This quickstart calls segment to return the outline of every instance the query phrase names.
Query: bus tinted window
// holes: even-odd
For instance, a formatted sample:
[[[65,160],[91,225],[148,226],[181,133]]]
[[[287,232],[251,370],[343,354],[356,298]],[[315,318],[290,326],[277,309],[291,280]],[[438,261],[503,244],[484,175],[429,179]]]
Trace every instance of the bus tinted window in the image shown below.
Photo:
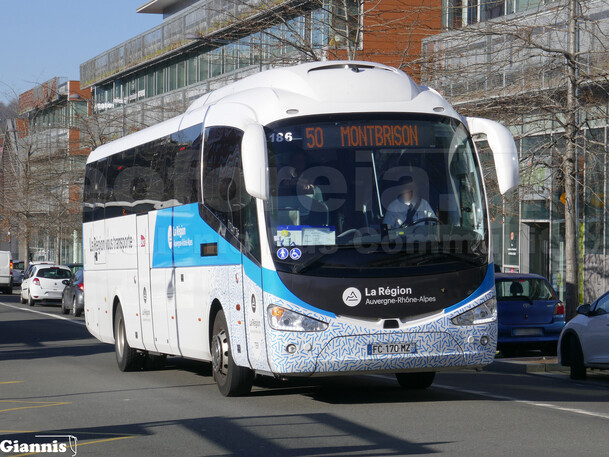
[[[198,202],[200,193],[200,158],[202,131],[202,126],[198,124],[171,135],[113,155],[87,166],[84,197],[84,222],[132,214],[139,214],[158,209]]]
[[[255,201],[246,191],[243,175],[241,156],[241,141],[244,133],[238,129],[227,127],[213,127],[205,129],[205,138],[203,174],[204,189],[203,193],[204,203],[240,242],[247,253],[251,253],[255,258],[259,260],[259,242]]]

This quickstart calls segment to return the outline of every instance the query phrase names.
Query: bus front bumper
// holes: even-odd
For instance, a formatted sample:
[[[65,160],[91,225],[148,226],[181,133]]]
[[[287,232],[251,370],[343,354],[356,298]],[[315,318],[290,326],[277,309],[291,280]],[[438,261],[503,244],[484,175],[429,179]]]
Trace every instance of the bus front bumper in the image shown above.
[[[457,328],[452,332],[407,332],[403,331],[342,336],[335,336],[327,341],[321,341],[315,338],[308,341],[301,339],[274,341],[269,356],[273,373],[280,375],[319,375],[367,372],[434,371],[451,368],[480,367],[490,364],[495,356],[497,337],[496,325],[478,325],[475,332]]]

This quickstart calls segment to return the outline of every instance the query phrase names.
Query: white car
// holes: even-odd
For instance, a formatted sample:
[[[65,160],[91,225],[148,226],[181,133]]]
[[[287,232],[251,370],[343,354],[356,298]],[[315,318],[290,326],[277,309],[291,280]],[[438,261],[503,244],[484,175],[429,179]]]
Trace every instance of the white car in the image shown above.
[[[72,275],[71,271],[68,267],[55,265],[42,264],[36,265],[31,269],[23,279],[21,286],[21,303],[25,305],[26,301],[30,306],[34,306],[37,302],[44,301],[61,301],[63,291]]]
[[[607,292],[590,305],[586,304],[578,307],[576,316],[566,324],[561,333],[558,344],[558,352],[559,362],[564,366],[570,366],[570,375],[572,379],[586,379],[586,368],[609,369],[609,292]]]

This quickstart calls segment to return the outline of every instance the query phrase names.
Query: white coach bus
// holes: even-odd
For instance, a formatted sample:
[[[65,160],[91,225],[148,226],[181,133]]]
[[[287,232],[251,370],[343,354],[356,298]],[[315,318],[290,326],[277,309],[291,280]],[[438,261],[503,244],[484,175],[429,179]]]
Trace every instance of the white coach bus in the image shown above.
[[[405,388],[428,388],[438,370],[484,366],[494,359],[497,336],[494,276],[485,190],[472,135],[485,133],[493,153],[500,189],[504,193],[518,185],[518,158],[510,131],[493,121],[461,117],[438,92],[415,84],[406,74],[391,67],[365,62],[316,62],[259,73],[201,97],[180,116],[99,147],[90,154],[86,168],[83,235],[86,294],[86,323],[90,332],[101,341],[115,344],[119,368],[125,372],[170,355],[212,362],[214,378],[223,396],[248,394],[255,374],[285,377],[356,373],[394,373]]]

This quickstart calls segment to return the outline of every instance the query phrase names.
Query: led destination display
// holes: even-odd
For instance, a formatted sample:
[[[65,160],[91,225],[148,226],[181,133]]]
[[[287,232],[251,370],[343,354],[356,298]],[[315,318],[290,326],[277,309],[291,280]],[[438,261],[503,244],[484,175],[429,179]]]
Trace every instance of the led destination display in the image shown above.
[[[436,148],[436,123],[405,120],[375,120],[367,122],[314,123],[295,126],[270,132],[268,138],[271,143],[286,143],[299,142],[303,150],[324,149],[363,148]]]
[[[410,122],[377,122],[366,124],[357,123],[343,125],[329,124],[303,127],[302,145],[304,149],[339,148],[355,148],[370,147],[374,148],[413,147],[431,147],[430,140],[433,136],[433,131],[427,126]]]

